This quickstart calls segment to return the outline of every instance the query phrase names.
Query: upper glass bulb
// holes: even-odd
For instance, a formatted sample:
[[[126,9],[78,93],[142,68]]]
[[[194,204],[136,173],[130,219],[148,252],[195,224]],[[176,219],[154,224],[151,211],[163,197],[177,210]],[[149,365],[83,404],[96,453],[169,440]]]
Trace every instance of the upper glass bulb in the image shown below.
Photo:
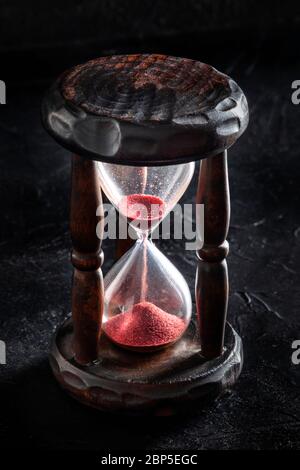
[[[125,217],[134,227],[138,231],[152,231],[159,223],[173,208],[185,191],[193,176],[195,164],[193,162],[186,164],[174,165],[158,167],[140,167],[106,164],[108,163],[98,163],[98,168],[101,182],[101,186],[108,198],[117,209],[121,215]]]

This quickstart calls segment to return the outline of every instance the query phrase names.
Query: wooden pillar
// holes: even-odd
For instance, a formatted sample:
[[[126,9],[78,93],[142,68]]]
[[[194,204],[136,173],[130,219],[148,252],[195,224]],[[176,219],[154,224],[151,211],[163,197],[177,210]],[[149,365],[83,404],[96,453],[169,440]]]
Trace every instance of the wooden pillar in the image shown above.
[[[102,201],[100,185],[97,176],[95,161],[85,159],[75,154],[72,160],[72,180],[70,225],[73,248],[71,257],[74,270],[72,288],[72,313],[74,329],[74,348],[76,361],[81,364],[88,364],[96,359],[101,328],[104,298],[103,278],[101,268],[103,260],[103,253],[101,249],[101,242],[96,233],[96,227],[100,222],[100,231],[98,226],[98,234],[103,232],[103,215],[96,216],[97,207],[102,206]]]
[[[198,204],[204,204],[204,242],[202,248],[197,251],[198,261],[196,280],[196,297],[197,313],[201,346],[203,356],[208,359],[219,356],[223,352],[225,326],[227,313],[229,287],[228,282],[228,273],[226,259],[229,250],[229,246],[226,240],[229,226],[230,212],[230,203],[227,162],[227,155],[226,151],[220,154],[201,161],[196,202]]]

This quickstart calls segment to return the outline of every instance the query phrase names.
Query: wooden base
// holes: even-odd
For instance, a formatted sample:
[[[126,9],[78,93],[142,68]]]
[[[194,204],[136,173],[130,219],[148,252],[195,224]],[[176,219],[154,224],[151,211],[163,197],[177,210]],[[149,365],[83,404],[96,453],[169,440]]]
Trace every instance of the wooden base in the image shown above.
[[[227,323],[224,352],[220,357],[208,361],[202,358],[194,322],[177,343],[164,350],[150,354],[137,354],[114,346],[103,334],[100,340],[98,360],[87,366],[81,366],[74,360],[72,319],[68,319],[58,329],[53,339],[50,355],[50,362],[54,375],[62,387],[72,396],[81,402],[104,411],[116,412],[143,413],[159,415],[171,415],[198,399],[197,406],[206,403],[220,395],[235,383],[242,369],[243,357],[241,339],[231,326]]]

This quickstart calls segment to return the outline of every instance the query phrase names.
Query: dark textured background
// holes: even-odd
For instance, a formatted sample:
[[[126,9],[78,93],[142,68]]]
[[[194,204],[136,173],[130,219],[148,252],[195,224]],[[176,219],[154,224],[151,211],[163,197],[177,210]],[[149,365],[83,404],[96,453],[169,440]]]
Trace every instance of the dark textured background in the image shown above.
[[[299,290],[300,232],[299,200],[300,160],[299,106],[291,104],[291,82],[300,78],[300,62],[298,50],[300,17],[297,2],[211,1],[93,1],[43,2],[4,0],[0,6],[0,46],[1,60],[0,79],[6,80],[8,104],[0,107],[0,206],[1,210],[0,245],[0,338],[7,342],[7,366],[0,366],[0,447],[112,450],[118,448],[161,449],[263,449],[300,448],[300,367],[291,363],[291,341],[300,338],[299,318],[300,298]],[[247,95],[251,113],[248,131],[229,153],[232,208],[229,263],[231,287],[229,318],[244,340],[245,364],[241,378],[230,394],[205,410],[195,409],[193,414],[169,419],[147,420],[113,418],[85,408],[68,398],[55,383],[48,366],[47,355],[50,338],[55,328],[69,312],[71,272],[69,257],[68,211],[70,156],[47,136],[41,127],[39,113],[41,97],[55,75],[69,66],[97,55],[132,51],[162,52],[194,58],[210,63],[236,79]],[[180,243],[172,241],[160,243],[164,253],[182,270],[193,290],[196,261],[193,253],[180,250]],[[113,244],[105,242],[105,271],[111,266]],[[195,192],[195,180],[184,197],[183,202],[193,201]]]
[[[297,28],[300,23],[298,0],[286,0],[283,5],[282,0],[179,0],[172,2],[168,0],[87,0],[45,0],[41,2],[30,0],[23,2],[19,0],[1,0],[1,49],[10,50],[38,49],[56,46],[64,46],[100,42],[105,42],[111,46],[113,41],[142,40],[148,37],[164,37],[187,33],[223,31],[232,36],[237,31],[243,31],[246,36],[265,33],[267,31],[274,31]]]

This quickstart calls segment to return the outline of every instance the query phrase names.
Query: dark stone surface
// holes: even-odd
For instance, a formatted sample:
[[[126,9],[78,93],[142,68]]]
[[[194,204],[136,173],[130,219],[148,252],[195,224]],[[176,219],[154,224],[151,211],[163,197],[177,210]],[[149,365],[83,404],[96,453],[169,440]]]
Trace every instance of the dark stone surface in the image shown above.
[[[51,374],[47,358],[50,338],[55,328],[69,312],[71,271],[69,260],[68,212],[70,156],[42,130],[39,113],[40,100],[50,81],[7,81],[9,104],[0,107],[0,200],[2,217],[0,252],[1,305],[0,322],[0,338],[7,343],[7,366],[0,365],[0,446],[9,447],[112,450],[118,448],[161,449],[266,449],[299,448],[300,413],[300,367],[291,363],[291,342],[300,337],[299,318],[299,248],[300,244],[299,189],[300,165],[299,108],[291,103],[291,82],[299,77],[299,59],[292,56],[292,46],[285,50],[276,47],[276,58],[265,50],[225,49],[218,54],[214,51],[177,48],[173,45],[172,53],[189,56],[211,63],[234,78],[246,93],[250,107],[250,123],[247,132],[229,152],[232,210],[229,239],[231,250],[228,260],[231,286],[229,319],[243,338],[245,354],[244,370],[237,384],[230,394],[204,410],[195,409],[193,414],[162,420],[129,420],[111,417],[83,407],[66,396],[58,387]],[[179,241],[159,243],[165,254],[182,270],[193,290],[196,261],[194,253],[181,251]],[[112,264],[112,242],[105,242],[105,272]],[[182,201],[193,201],[195,193],[195,179]]]

